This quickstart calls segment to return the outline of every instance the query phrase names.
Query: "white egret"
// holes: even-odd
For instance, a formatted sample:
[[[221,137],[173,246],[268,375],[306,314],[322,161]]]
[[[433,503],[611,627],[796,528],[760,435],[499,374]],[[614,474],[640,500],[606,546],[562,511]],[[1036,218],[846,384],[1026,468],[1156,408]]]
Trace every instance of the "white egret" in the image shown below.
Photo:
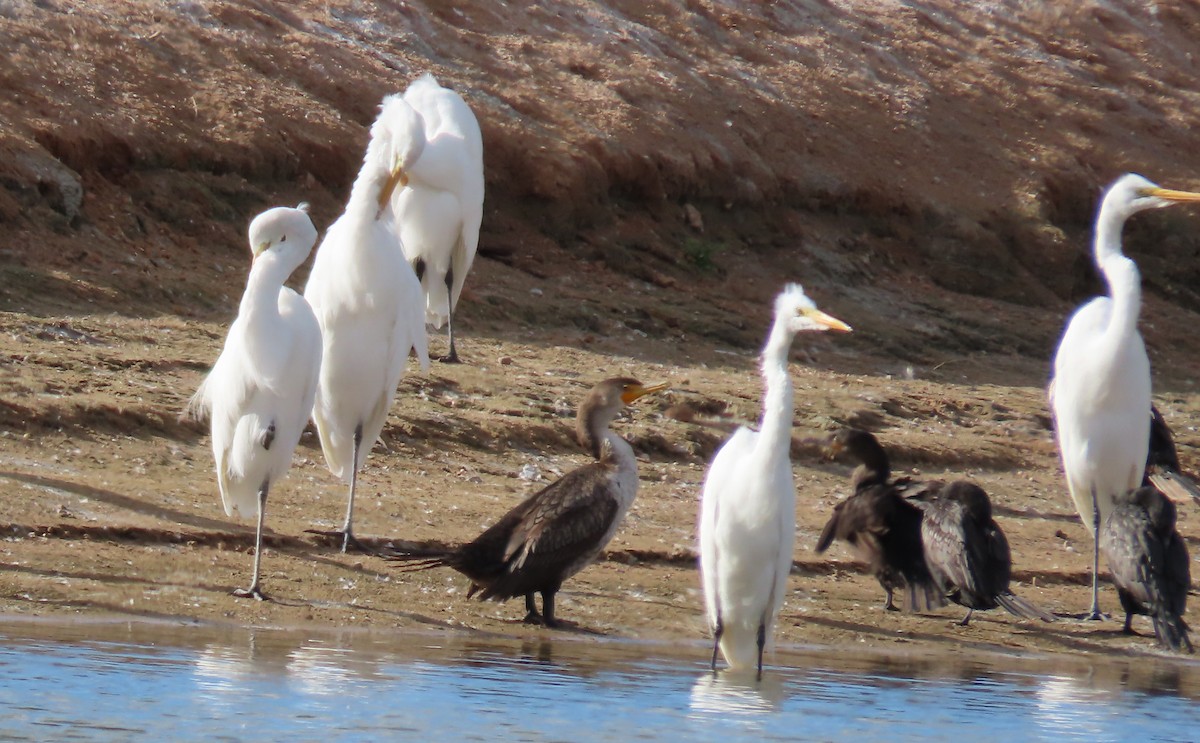
[[[1061,456],[1069,489],[1081,519],[1096,537],[1103,519],[1107,517],[1115,497],[1140,485],[1147,460],[1150,430],[1151,384],[1149,360],[1137,326],[1141,299],[1140,275],[1134,262],[1121,252],[1121,230],[1126,219],[1140,211],[1184,201],[1200,201],[1200,194],[1162,189],[1139,175],[1127,174],[1111,185],[1103,199],[1095,225],[1094,258],[1109,286],[1110,296],[1097,297],[1078,309],[1069,321],[1055,355],[1050,398]],[[1098,590],[1099,541],[1093,551],[1092,605],[1088,618],[1099,619]]]
[[[304,298],[283,283],[309,255],[318,234],[304,209],[279,208],[260,213],[248,228],[253,260],[237,317],[232,324],[219,358],[188,405],[194,417],[209,416],[218,484],[226,515],[257,516],[256,546],[250,587],[233,592],[236,596],[266,599],[259,585],[265,505],[271,485],[284,478],[312,407],[322,355],[321,332],[316,317]]]
[[[448,324],[449,352],[444,361],[457,362],[453,314],[476,253],[483,211],[484,183],[482,137],[476,117],[459,94],[438,84],[433,75],[426,73],[413,82],[404,93],[403,99],[418,115],[422,128],[411,133],[414,138],[424,140],[423,151],[406,171],[408,178],[405,186],[396,190],[393,202],[404,252],[422,285],[425,296],[427,322],[438,328]]]
[[[422,142],[408,136],[420,124],[411,108],[398,95],[386,97],[373,127],[362,167],[352,187],[345,211],[331,227],[318,248],[305,293],[321,325],[324,353],[313,415],[330,472],[349,483],[346,517],[340,532],[318,532],[342,538],[342,551],[358,545],[353,535],[352,522],[358,472],[381,431],[411,350],[415,352],[423,371],[429,365],[420,285],[400,248],[390,206],[391,196],[421,152]]]
[[[853,494],[837,505],[819,537],[814,551],[821,554],[836,539],[847,542],[864,562],[886,592],[884,610],[897,611],[892,595],[896,589],[906,589],[905,609],[909,612],[923,611],[943,606],[945,602],[927,567],[921,536],[922,511],[905,497],[909,490],[922,486],[908,478],[892,479],[887,455],[875,436],[868,432],[855,429],[842,429],[829,438],[828,451],[833,457],[845,452],[860,463],[852,475]]]
[[[1150,615],[1159,643],[1168,649],[1193,651],[1184,617],[1190,581],[1189,559],[1186,545],[1176,529],[1176,508],[1170,499],[1155,487],[1142,487],[1118,496],[1100,534],[1102,548],[1126,616],[1123,632],[1134,635],[1131,624],[1133,614]]]
[[[577,413],[576,434],[580,442],[597,461],[574,470],[514,507],[473,541],[448,551],[392,554],[388,559],[417,562],[410,570],[450,567],[473,581],[467,597],[479,594],[480,600],[503,600],[524,595],[527,611],[526,622],[556,626],[554,597],[564,581],[592,563],[612,538],[636,496],[638,484],[636,460],[630,445],[608,427],[619,411],[642,396],[667,388],[665,384],[646,386],[631,378],[612,378],[599,383],[589,393]],[[538,615],[533,594],[541,593],[544,611]]]
[[[1010,586],[1012,561],[1008,541],[998,523],[993,519],[991,504],[985,490],[965,480],[945,483],[930,482],[909,498],[923,510],[921,532],[927,565],[943,596],[969,610],[959,624],[966,627],[974,611],[1001,607],[1015,616],[1052,622],[1054,617],[1012,593]]]
[[[795,497],[790,451],[794,396],[788,368],[788,352],[797,332],[834,330],[849,332],[850,326],[818,310],[798,284],[788,284],[775,300],[774,321],[760,361],[765,387],[760,431],[740,427],[717,453],[706,475],[702,493],[699,533],[701,569],[708,620],[714,636],[712,666],[715,671],[718,648],[732,669],[746,669],[756,662],[761,676],[763,651],[783,601],[792,562],[795,525]]]

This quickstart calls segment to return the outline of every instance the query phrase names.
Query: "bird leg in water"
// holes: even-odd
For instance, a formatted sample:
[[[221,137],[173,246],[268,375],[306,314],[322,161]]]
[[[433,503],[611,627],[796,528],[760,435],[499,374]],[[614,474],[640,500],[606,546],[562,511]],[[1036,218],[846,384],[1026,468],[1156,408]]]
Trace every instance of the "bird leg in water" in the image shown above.
[[[265,505],[269,487],[269,481],[264,481],[258,493],[258,507],[255,552],[252,571],[252,581],[250,587],[243,589],[237,589],[232,592],[234,596],[244,598],[253,598],[260,601],[269,600],[259,587],[260,568],[262,551],[262,536],[264,521]]]
[[[1094,544],[1092,586],[1092,603],[1090,611],[1085,618],[1090,621],[1097,621],[1105,619],[1098,606],[1098,578],[1100,547],[1100,535],[1101,521],[1096,488],[1092,486],[1091,494],[1093,509],[1093,528]]]
[[[716,673],[716,652],[721,646],[721,635],[725,635],[725,623],[721,621],[721,617],[716,617],[716,625],[713,629],[713,673]]]
[[[761,681],[762,677],[763,659],[766,637],[766,622],[760,622],[757,635],[757,650],[758,654],[757,663],[757,680]]]
[[[447,322],[449,341],[449,354],[439,360],[445,363],[461,363],[456,350],[455,338],[453,322],[453,268],[452,266],[447,270],[445,281],[447,292],[448,303]]]
[[[969,622],[973,614],[974,609],[968,609],[966,616],[958,623],[960,627],[961,626],[965,627],[969,625]]]
[[[715,673],[720,640],[723,634],[724,629],[722,621],[719,616],[713,631],[714,640],[713,645],[713,649],[711,661],[711,668]]]

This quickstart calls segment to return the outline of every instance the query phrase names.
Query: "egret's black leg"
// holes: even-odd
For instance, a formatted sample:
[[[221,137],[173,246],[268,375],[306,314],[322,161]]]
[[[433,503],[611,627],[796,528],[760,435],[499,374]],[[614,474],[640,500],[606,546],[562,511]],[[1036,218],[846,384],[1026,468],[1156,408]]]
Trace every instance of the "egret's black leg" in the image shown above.
[[[1086,618],[1088,620],[1098,621],[1104,618],[1098,604],[1098,575],[1099,565],[1101,520],[1096,489],[1093,487],[1091,492],[1093,508],[1094,546],[1092,584],[1092,602],[1090,611]]]
[[[719,616],[718,617],[713,634],[714,635],[713,648],[711,662],[711,668],[715,673],[720,640],[724,632],[723,622]]]
[[[766,630],[765,623],[760,623],[758,628],[757,639],[758,662],[757,667],[757,680],[761,681],[763,664],[763,659],[766,637]]]
[[[252,581],[248,588],[235,590],[232,595],[243,598],[253,598],[261,601],[270,599],[260,590],[260,567],[263,546],[262,542],[265,508],[269,487],[269,481],[264,481],[259,489],[258,498],[258,507],[255,552],[252,571]]]
[[[456,348],[453,320],[453,289],[454,277],[453,264],[446,272],[445,282],[447,291],[447,321],[449,341],[449,354],[440,360],[445,363],[460,363]]]

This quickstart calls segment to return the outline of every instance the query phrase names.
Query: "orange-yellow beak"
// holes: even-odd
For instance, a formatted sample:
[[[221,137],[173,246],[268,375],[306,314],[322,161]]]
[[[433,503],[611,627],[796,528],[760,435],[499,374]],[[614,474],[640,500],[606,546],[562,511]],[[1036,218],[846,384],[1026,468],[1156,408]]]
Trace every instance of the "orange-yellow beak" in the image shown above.
[[[852,332],[852,327],[840,320],[817,309],[805,310],[805,314],[808,318],[827,329],[842,332]]]
[[[621,396],[622,401],[627,405],[646,395],[663,390],[669,387],[668,383],[661,383],[649,386],[635,385],[628,386],[623,392]]]
[[[380,193],[378,203],[379,211],[377,217],[381,216],[389,202],[393,193],[398,186],[403,187],[407,185],[408,181],[408,177],[401,166],[397,166],[390,174]]]
[[[1200,202],[1200,193],[1167,189],[1155,187],[1145,189],[1146,195],[1153,196],[1162,199],[1175,202]]]

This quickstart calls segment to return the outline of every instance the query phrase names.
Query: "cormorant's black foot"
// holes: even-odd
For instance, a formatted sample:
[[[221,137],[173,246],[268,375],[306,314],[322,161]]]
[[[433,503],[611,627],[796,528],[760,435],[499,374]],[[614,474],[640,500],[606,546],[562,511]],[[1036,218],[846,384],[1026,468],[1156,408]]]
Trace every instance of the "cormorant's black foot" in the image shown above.
[[[883,609],[887,611],[896,612],[900,611],[900,608],[896,606],[894,602],[890,601],[884,604]]]
[[[253,585],[248,588],[240,588],[233,591],[231,595],[241,598],[252,598],[259,601],[271,601],[270,597],[263,593],[257,585]]]
[[[543,625],[544,621],[542,615],[536,611],[530,610],[522,620],[526,624],[539,625]]]

